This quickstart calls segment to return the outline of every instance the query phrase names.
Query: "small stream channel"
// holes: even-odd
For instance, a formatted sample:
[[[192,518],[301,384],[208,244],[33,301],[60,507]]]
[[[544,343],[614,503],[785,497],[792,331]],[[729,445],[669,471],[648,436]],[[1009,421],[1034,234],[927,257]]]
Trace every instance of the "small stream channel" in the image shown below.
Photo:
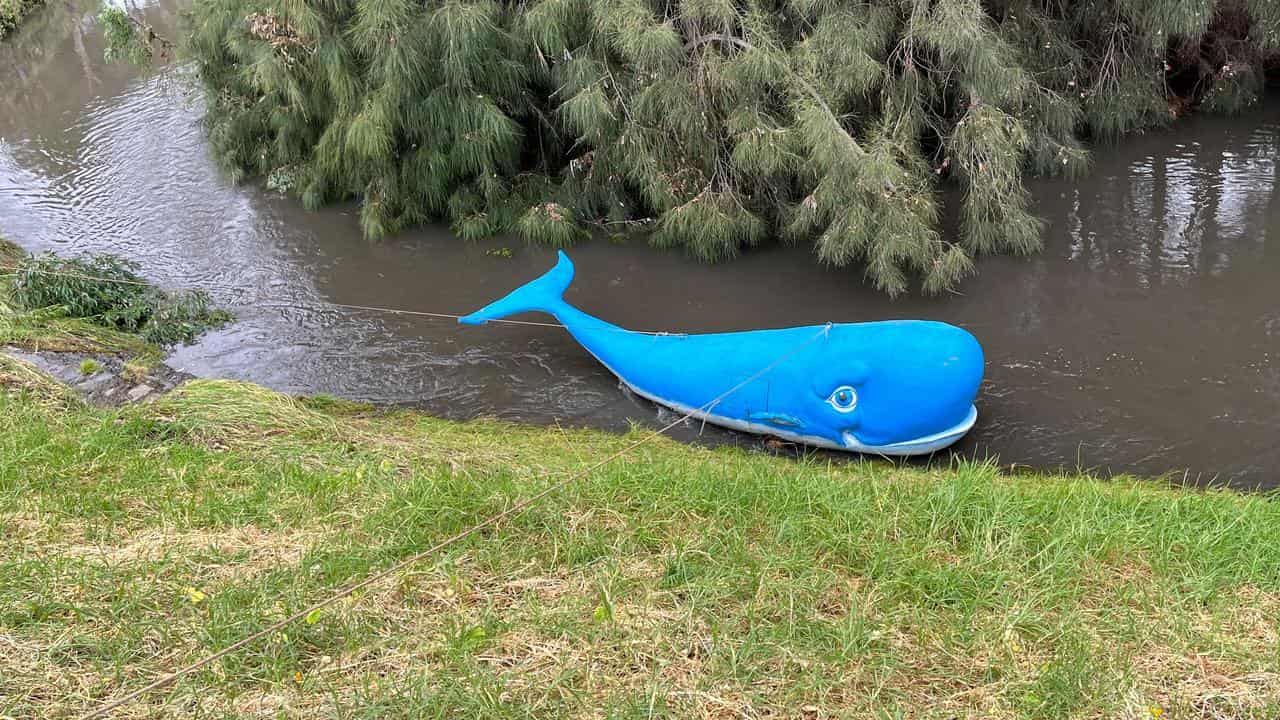
[[[579,275],[567,298],[582,309],[627,327],[692,332],[908,317],[940,319],[967,327],[985,344],[988,363],[978,426],[954,451],[966,456],[996,454],[1003,463],[1159,475],[1251,488],[1280,487],[1280,98],[1274,94],[1256,109],[1235,118],[1199,117],[1095,151],[1095,170],[1083,182],[1037,181],[1032,185],[1038,211],[1048,222],[1045,252],[1029,258],[987,258],[955,295],[889,299],[862,284],[860,270],[822,268],[806,248],[767,247],[726,265],[708,266],[643,244],[595,241],[571,250]],[[523,421],[624,429],[632,420],[653,423],[656,409],[621,392],[617,382],[564,333],[553,328],[504,326],[460,329],[453,322],[335,308],[331,302],[462,314],[482,305],[550,267],[554,254],[507,238],[469,245],[440,227],[425,227],[378,244],[362,240],[351,206],[307,213],[297,202],[253,185],[231,186],[208,159],[199,122],[201,109],[180,66],[149,73],[105,64],[91,1],[49,0],[49,6],[0,50],[0,234],[34,251],[113,252],[140,262],[145,275],[168,287],[206,287],[239,321],[174,354],[172,366],[200,376],[244,379],[294,393],[321,393],[417,407],[447,417],[495,416]],[[164,0],[145,8],[157,27],[172,26],[182,4]],[[753,442],[707,427],[702,442]],[[685,440],[699,436],[697,426],[682,430]]]

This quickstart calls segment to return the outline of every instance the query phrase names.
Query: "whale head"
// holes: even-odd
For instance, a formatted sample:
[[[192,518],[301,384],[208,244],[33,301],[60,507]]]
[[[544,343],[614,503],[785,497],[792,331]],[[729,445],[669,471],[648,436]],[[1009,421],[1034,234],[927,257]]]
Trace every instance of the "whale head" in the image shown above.
[[[944,323],[928,321],[892,321],[831,326],[827,335],[798,364],[797,391],[804,395],[793,403],[794,433],[821,438],[833,446],[855,451],[893,455],[917,454],[949,445],[972,426],[976,415],[973,405],[982,379],[984,358],[980,344],[968,331]]]

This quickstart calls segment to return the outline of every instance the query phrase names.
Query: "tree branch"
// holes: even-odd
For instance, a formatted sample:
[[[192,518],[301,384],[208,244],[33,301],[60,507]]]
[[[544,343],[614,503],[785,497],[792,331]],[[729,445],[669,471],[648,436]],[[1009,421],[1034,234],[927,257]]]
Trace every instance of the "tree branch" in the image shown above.
[[[828,116],[832,122],[848,139],[855,151],[860,153],[864,151],[854,138],[845,130],[838,117],[821,96],[815,87],[788,66],[787,67],[788,74],[811,98]],[[683,50],[687,52],[710,42],[721,42],[728,43],[747,51],[756,50],[756,46],[741,38],[719,33],[710,33],[694,38],[685,44]]]

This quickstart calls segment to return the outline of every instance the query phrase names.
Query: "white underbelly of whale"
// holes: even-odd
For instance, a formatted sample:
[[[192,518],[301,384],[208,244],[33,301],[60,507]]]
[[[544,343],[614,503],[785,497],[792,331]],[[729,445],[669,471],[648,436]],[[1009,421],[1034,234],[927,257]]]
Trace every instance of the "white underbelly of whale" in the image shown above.
[[[619,373],[607,364],[602,362],[631,393],[690,417],[741,432],[777,437],[792,442],[821,448],[895,457],[929,454],[943,449],[955,443],[973,427],[977,418],[977,408],[971,405],[968,415],[958,424],[941,432],[910,440],[886,445],[866,445],[849,432],[844,433],[843,444],[834,442],[828,438],[791,432],[771,425],[766,425],[720,415],[667,399],[631,384]]]

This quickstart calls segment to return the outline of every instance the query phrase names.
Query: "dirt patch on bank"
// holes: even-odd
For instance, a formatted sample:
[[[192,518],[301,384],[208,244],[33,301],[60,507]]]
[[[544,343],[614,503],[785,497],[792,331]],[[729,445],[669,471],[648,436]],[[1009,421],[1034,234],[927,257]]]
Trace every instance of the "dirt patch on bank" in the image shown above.
[[[33,367],[73,390],[90,404],[99,407],[115,407],[135,402],[149,401],[171,390],[194,376],[173,369],[162,363],[146,366],[130,364],[116,355],[73,352],[33,351],[12,347],[2,347],[0,352],[13,359]]]

